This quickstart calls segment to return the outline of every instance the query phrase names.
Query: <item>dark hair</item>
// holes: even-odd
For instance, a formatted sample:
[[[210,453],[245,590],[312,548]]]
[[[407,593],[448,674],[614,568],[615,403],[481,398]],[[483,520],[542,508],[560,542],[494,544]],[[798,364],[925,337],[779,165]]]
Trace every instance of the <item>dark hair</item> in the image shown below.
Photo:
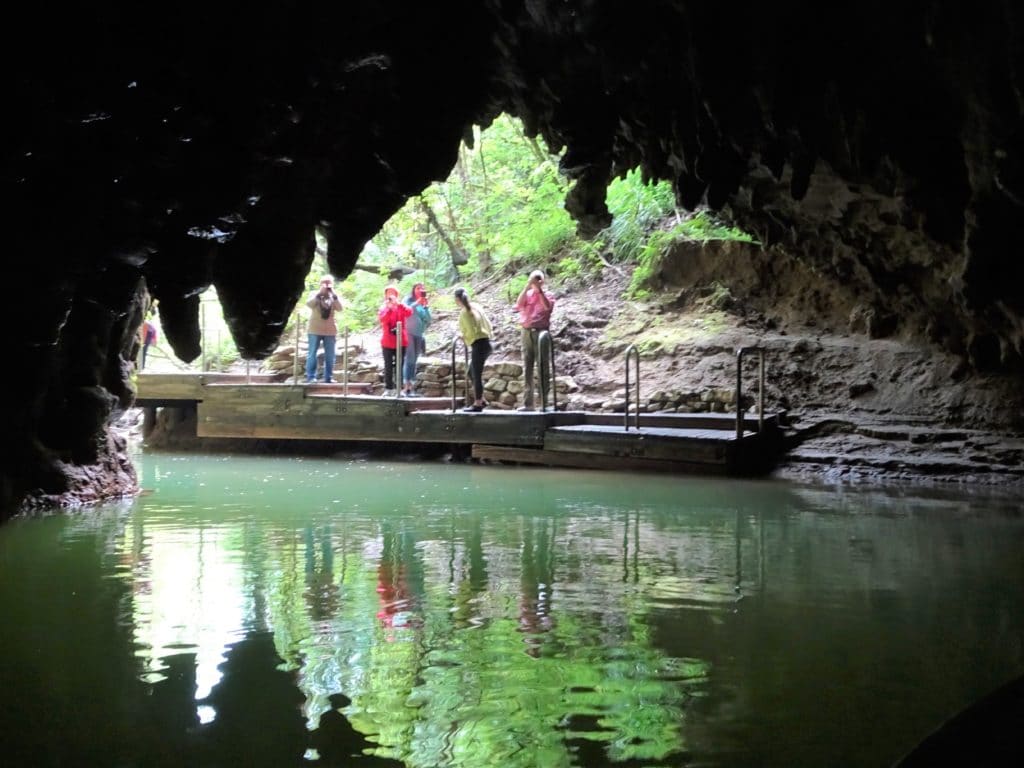
[[[424,284],[418,282],[411,287],[409,296],[406,298],[406,302],[410,303],[414,303],[417,301],[418,297],[416,293],[416,288],[422,288],[425,295],[426,293]]]
[[[471,310],[471,305],[467,293],[464,288],[459,287],[455,290],[453,294],[456,300],[466,308]]]

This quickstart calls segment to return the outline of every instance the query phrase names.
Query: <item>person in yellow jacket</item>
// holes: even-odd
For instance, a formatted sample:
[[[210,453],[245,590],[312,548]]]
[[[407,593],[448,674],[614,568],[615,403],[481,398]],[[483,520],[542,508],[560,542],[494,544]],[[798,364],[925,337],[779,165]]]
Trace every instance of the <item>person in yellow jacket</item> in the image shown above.
[[[454,297],[461,310],[459,317],[459,328],[464,342],[470,350],[470,375],[472,380],[474,393],[474,403],[462,409],[467,412],[481,412],[487,404],[483,397],[483,367],[492,350],[490,339],[492,332],[491,323],[479,308],[471,304],[466,289],[461,287],[454,290]]]

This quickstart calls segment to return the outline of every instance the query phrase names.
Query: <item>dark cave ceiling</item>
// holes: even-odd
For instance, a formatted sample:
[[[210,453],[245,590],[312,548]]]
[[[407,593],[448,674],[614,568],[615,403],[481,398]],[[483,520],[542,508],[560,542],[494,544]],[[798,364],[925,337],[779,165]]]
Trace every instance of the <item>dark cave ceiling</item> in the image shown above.
[[[311,258],[315,225],[327,232],[331,269],[347,275],[361,247],[405,200],[450,171],[458,142],[472,123],[484,124],[504,110],[520,117],[554,149],[565,148],[563,170],[576,182],[566,204],[584,233],[608,224],[603,194],[610,178],[633,167],[674,183],[682,205],[730,206],[767,237],[800,239],[799,222],[778,226],[760,213],[756,196],[737,197],[760,169],[787,180],[790,194],[799,201],[814,167],[906,200],[906,222],[964,257],[956,295],[965,316],[984,316],[975,330],[1001,337],[1004,357],[1020,354],[1021,292],[1002,290],[1022,269],[1006,252],[1021,230],[1021,53],[1018,12],[1014,3],[861,2],[837,15],[820,3],[588,2],[465,2],[342,5],[174,14],[157,21],[90,9],[60,20],[61,35],[36,20],[37,44],[16,64],[14,141],[6,144],[20,238],[14,253],[59,265],[71,284],[104,269],[139,266],[162,305],[171,342],[186,360],[198,354],[196,295],[216,284],[241,349],[257,357],[271,349]]]

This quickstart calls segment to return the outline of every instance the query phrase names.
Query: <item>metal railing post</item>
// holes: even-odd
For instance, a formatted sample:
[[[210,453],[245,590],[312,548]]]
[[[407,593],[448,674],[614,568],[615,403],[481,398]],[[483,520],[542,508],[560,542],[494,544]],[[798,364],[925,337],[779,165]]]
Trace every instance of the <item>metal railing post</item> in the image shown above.
[[[396,354],[395,361],[396,369],[394,379],[396,384],[395,397],[400,396],[403,387],[402,372],[402,337],[403,324],[401,320],[396,323]]]
[[[551,391],[552,401],[552,410],[557,412],[557,392],[555,386],[555,355],[553,339],[548,330],[542,330],[538,336],[538,352],[537,356],[538,374],[541,392],[541,408],[542,412],[547,410],[547,392],[545,386],[544,365],[547,361],[548,366],[547,390]]]
[[[349,375],[348,362],[348,350],[349,328],[346,326],[343,330],[343,343],[342,366],[343,395],[347,396],[348,394]]]
[[[299,349],[300,331],[300,326],[301,320],[297,313],[296,315],[295,322],[295,344],[293,358],[293,384],[298,385],[299,382],[298,377]]]
[[[461,338],[458,334],[453,337],[451,347],[451,409],[453,413],[457,410],[456,399],[456,349]],[[469,353],[467,345],[463,344],[466,375],[466,385],[465,394],[469,391],[468,367]]]
[[[758,432],[764,431],[764,395],[766,375],[766,368],[764,352],[763,348],[750,346],[752,347],[740,347],[736,349],[737,366],[735,392],[736,396],[736,438],[741,440],[743,433],[742,389],[742,361],[745,353],[756,353],[759,358],[758,424]]]
[[[205,303],[201,301],[201,369],[204,374],[207,370],[206,363],[206,316]]]
[[[251,376],[250,365],[251,361],[247,359],[246,362],[246,383],[251,385]]]
[[[635,426],[638,431],[640,428],[640,371],[639,367],[640,357],[639,351],[636,346],[631,344],[627,349],[625,355],[625,395],[626,399],[624,417],[624,427],[628,431],[629,427],[630,388],[629,365],[631,356],[634,357],[636,381],[636,407]]]

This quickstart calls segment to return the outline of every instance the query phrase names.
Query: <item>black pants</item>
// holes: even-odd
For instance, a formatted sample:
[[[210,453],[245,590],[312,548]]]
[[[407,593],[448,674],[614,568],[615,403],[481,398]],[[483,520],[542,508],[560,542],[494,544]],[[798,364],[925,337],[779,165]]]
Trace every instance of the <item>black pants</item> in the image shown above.
[[[396,359],[397,355],[396,350],[392,348],[382,347],[384,368],[385,389],[390,390],[396,388]],[[405,347],[403,347],[403,359],[405,352]]]
[[[477,339],[472,343],[470,351],[470,374],[473,385],[475,399],[478,401],[483,399],[484,386],[483,385],[483,369],[487,359],[491,353],[492,349],[489,338]]]

